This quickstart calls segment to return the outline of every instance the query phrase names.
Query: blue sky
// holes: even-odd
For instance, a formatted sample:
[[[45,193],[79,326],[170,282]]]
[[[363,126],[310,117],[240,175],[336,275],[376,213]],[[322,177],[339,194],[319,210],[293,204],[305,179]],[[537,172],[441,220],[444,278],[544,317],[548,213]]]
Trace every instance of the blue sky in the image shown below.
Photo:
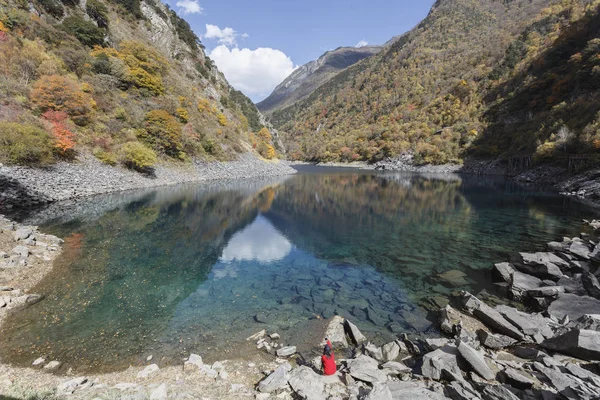
[[[317,58],[326,51],[341,46],[354,46],[360,43],[382,44],[394,36],[408,31],[426,16],[435,0],[360,0],[232,0],[228,1],[208,0],[168,0],[169,5],[188,21],[206,47],[207,52],[234,86],[256,101],[263,99],[296,67]]]

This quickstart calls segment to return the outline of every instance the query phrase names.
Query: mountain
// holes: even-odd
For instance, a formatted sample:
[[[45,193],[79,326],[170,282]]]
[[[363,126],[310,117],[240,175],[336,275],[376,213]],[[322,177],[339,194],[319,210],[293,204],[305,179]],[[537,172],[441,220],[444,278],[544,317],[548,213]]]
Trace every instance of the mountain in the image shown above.
[[[438,0],[422,23],[377,54],[345,69],[319,87],[305,99],[273,113],[271,119],[274,125],[286,134],[287,155],[293,159],[325,161],[378,160],[408,152],[414,153],[416,162],[427,163],[461,162],[465,157],[474,156],[501,158],[519,154],[558,157],[566,140],[580,151],[594,150],[594,142],[600,144],[598,129],[600,123],[597,74],[600,69],[598,63],[598,1],[580,0],[557,1],[543,0]]]
[[[108,164],[121,164],[144,171],[158,160],[185,162],[193,158],[209,160],[235,158],[238,153],[258,150],[271,158],[275,153],[270,133],[263,130],[262,117],[252,102],[240,92],[233,89],[204,51],[204,47],[187,22],[159,0],[89,0],[82,2],[71,0],[3,0],[0,6],[0,163],[43,165],[62,160],[72,160],[89,152]]]
[[[381,51],[384,46],[364,46],[362,47],[341,47],[327,52],[317,59],[306,64],[298,68],[280,84],[275,88],[271,95],[257,104],[258,109],[263,113],[268,115],[278,110],[292,105],[308,97],[314,90],[346,68],[356,63]]]

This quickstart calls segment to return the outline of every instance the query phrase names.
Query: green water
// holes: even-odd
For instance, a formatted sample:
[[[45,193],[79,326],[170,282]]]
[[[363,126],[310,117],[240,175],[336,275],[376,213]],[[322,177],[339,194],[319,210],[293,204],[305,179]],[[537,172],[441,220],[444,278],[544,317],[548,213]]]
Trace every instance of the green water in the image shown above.
[[[494,262],[505,261],[520,251],[542,250],[546,242],[581,232],[581,219],[593,216],[590,210],[564,197],[496,179],[308,169],[288,178],[159,189],[154,191],[121,195],[102,203],[103,198],[56,209],[56,218],[48,218],[48,212],[29,216],[29,221],[42,222],[44,230],[65,238],[65,249],[51,273],[31,292],[44,294],[45,300],[9,317],[0,334],[0,358],[18,365],[28,365],[41,354],[79,372],[118,370],[143,361],[150,353],[163,364],[177,364],[192,351],[210,359],[225,359],[253,333],[263,328],[280,333],[290,345],[308,341],[310,322],[338,314],[352,319],[372,340],[382,343],[400,333],[436,333],[431,318],[441,302],[454,290],[493,291],[488,271]],[[457,279],[450,280],[439,274],[459,270]]]

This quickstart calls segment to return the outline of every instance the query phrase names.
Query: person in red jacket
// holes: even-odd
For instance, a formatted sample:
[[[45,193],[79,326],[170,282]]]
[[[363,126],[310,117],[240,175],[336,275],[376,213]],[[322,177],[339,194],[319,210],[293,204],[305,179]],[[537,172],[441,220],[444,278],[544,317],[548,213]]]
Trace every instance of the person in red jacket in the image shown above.
[[[325,338],[326,342],[324,349],[324,353],[322,356],[322,363],[323,367],[324,375],[333,375],[336,373],[337,369],[331,343],[329,339]]]

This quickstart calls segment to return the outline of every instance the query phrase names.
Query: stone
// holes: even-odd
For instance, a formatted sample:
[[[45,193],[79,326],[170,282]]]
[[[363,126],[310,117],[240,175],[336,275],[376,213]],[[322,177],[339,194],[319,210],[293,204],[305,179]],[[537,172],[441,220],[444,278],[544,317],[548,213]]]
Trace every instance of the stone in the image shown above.
[[[408,373],[412,372],[412,369],[404,364],[400,362],[392,361],[388,361],[382,365],[382,368],[393,371],[397,374],[401,374]]]
[[[280,357],[288,357],[296,353],[297,349],[296,346],[287,346],[277,350],[277,356]]]
[[[492,270],[492,275],[494,282],[505,282],[511,284],[513,279],[512,277],[515,270],[511,264],[506,262],[502,262],[504,263],[499,263],[495,264]]]
[[[509,367],[502,371],[500,375],[503,383],[506,383],[516,388],[524,390],[529,389],[534,385],[534,381],[528,377],[524,373]]]
[[[510,391],[506,386],[502,385],[489,385],[484,388],[482,393],[484,400],[521,400],[517,396]]]
[[[569,327],[580,329],[593,330],[600,331],[600,314],[587,314],[582,316],[576,320],[568,324]]]
[[[202,358],[202,357],[196,354],[190,354],[189,358],[188,359],[184,364],[184,371],[201,370],[204,365]]]
[[[564,292],[569,293],[580,295],[580,296],[587,295],[587,292],[583,286],[581,275],[577,275],[572,277],[565,276],[558,280],[556,284],[564,287]]]
[[[306,400],[321,400],[326,398],[325,393],[325,386],[322,378],[311,369],[305,366],[301,366],[293,370],[289,373],[288,383],[299,397]]]
[[[488,366],[483,356],[476,350],[464,342],[460,341],[458,345],[458,352],[467,362],[471,366],[474,371],[482,377],[487,380],[494,380],[495,375],[492,371]]]
[[[589,260],[590,258],[590,249],[588,245],[580,239],[576,238],[578,239],[573,240],[569,248],[569,252],[583,259]]]
[[[358,328],[358,327],[348,320],[346,318],[345,323],[345,327],[348,334],[355,345],[359,345],[362,343],[367,341],[367,339],[361,332]]]
[[[378,382],[373,385],[373,388],[365,398],[365,400],[393,400],[392,394],[386,383]]]
[[[28,239],[29,237],[33,235],[33,229],[29,228],[20,228],[15,231],[14,236],[15,241],[20,241]]]
[[[499,334],[493,334],[488,332],[484,330],[480,330],[476,332],[478,336],[482,345],[488,348],[493,350],[497,350],[505,348],[510,346],[516,343],[517,341],[507,336]]]
[[[143,369],[144,370],[138,372],[137,377],[138,378],[146,378],[152,374],[160,370],[160,369],[157,364],[151,364],[147,366]]]
[[[451,270],[437,275],[438,279],[443,281],[449,285],[456,287],[468,285],[468,281],[466,279],[467,275],[463,271],[455,270]]]
[[[392,394],[392,398],[395,400],[448,400],[443,394],[437,393],[429,389],[424,382],[416,381],[418,382],[412,382],[392,381],[387,383],[387,385]]]
[[[440,380],[442,375],[442,371],[445,370],[461,376],[461,371],[458,365],[457,357],[458,351],[456,347],[451,345],[446,346],[426,354],[423,356],[422,375],[428,378],[436,380]]]
[[[365,355],[360,355],[352,360],[348,361],[349,372],[352,377],[361,381],[372,383],[379,382],[383,382],[387,381],[387,373],[378,369],[379,363],[374,359]]]
[[[581,379],[590,381],[600,388],[600,376],[589,371],[573,363],[566,363],[565,367],[571,374]]]
[[[444,338],[428,338],[426,339],[425,340],[425,344],[429,351],[433,351],[443,347],[449,344],[449,340]]]
[[[478,320],[455,309],[448,305],[440,310],[440,329],[445,333],[453,337],[457,332],[457,327],[460,326],[469,330],[475,332],[480,329],[485,330],[489,329],[482,323]]]
[[[151,392],[149,400],[167,400],[168,396],[166,383],[162,383],[156,388]]]
[[[262,338],[266,335],[266,330],[262,330],[258,332],[247,338],[245,339],[248,341],[255,341]]]
[[[520,300],[526,295],[528,291],[536,289],[542,286],[542,281],[538,278],[531,275],[526,274],[519,271],[515,271],[512,275],[512,282],[510,288],[510,293],[515,300]]]
[[[466,310],[492,329],[508,336],[514,339],[520,340],[524,339],[524,335],[498,312],[469,293],[465,293],[463,297],[463,304]]]
[[[52,371],[58,370],[61,365],[61,362],[57,361],[51,361],[43,367],[44,369]]]
[[[383,352],[381,347],[378,347],[370,343],[368,343],[364,348],[366,354],[372,358],[373,358],[379,361],[384,361]]]
[[[592,273],[585,271],[582,275],[582,282],[583,286],[589,295],[590,296],[600,300],[600,283],[596,277]]]
[[[586,314],[596,314],[600,309],[600,300],[587,296],[579,296],[568,293],[564,293],[559,295],[557,299],[551,303],[548,308],[548,312],[557,318],[561,319],[568,315],[573,320],[577,319]]]
[[[224,366],[222,362],[218,361],[217,361],[212,364],[211,368],[216,371],[219,371],[224,369]]]
[[[565,288],[562,286],[547,286],[538,288],[527,290],[526,294],[531,297],[542,297],[557,298],[560,294],[565,292]]]
[[[277,369],[266,378],[258,384],[258,391],[265,393],[270,393],[277,390],[281,389],[287,386],[288,379],[287,378],[287,373],[292,370],[291,366],[288,362],[284,362],[286,363],[281,364]]]
[[[501,305],[494,308],[498,311],[510,322],[521,330],[525,334],[531,336],[535,335],[539,333],[545,338],[549,338],[553,336],[553,332],[548,325],[548,321],[540,314],[535,313],[531,314],[522,312],[512,307]]]
[[[277,333],[272,333],[274,334],[270,334],[269,337],[273,340],[278,340],[280,339],[280,335]]]
[[[20,245],[12,249],[11,253],[18,256],[19,258],[23,259],[27,259],[29,256],[30,252],[28,248],[28,247]]]
[[[545,348],[559,352],[586,360],[600,360],[600,332],[598,331],[579,329],[573,329],[566,333],[544,341],[540,344]]]
[[[78,377],[73,379],[72,379],[62,383],[57,386],[57,392],[60,394],[71,394],[78,388],[85,384],[89,380],[85,377]]]
[[[568,269],[569,263],[565,261],[553,253],[537,252],[539,253],[520,253],[522,264],[516,266],[520,271],[537,277],[543,279],[548,279],[557,280],[564,275],[563,274],[560,267]]]
[[[538,362],[534,362],[533,367],[545,376],[559,392],[563,392],[565,389],[573,387],[578,385],[576,381],[568,375],[561,372],[553,368],[549,368],[544,366]]]
[[[349,346],[346,338],[344,327],[344,318],[340,316],[334,316],[329,323],[325,332],[325,337],[329,339],[331,343],[335,348],[337,346],[345,348]]]
[[[383,360],[384,361],[392,361],[396,359],[399,355],[400,351],[400,346],[395,342],[391,342],[382,346]]]
[[[476,400],[481,399],[480,395],[476,392],[469,383],[465,381],[456,380],[446,385],[444,389],[446,396],[453,400]]]
[[[32,366],[37,366],[43,364],[45,362],[45,358],[41,357],[33,361]]]

